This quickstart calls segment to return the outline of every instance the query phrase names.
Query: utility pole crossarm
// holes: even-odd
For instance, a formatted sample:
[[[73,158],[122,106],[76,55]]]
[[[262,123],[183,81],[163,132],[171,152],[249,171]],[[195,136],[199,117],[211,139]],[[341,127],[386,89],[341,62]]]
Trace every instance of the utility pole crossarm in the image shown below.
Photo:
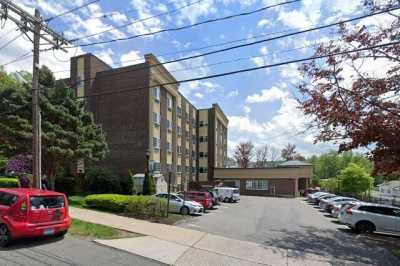
[[[8,0],[0,0],[1,7],[0,12],[0,17],[11,20],[24,32],[29,31],[34,33],[35,29],[35,25],[40,24],[41,32],[42,32],[52,37],[53,38],[49,38],[42,34],[41,33],[41,38],[47,42],[55,47],[55,49],[60,49],[65,52],[67,51],[60,46],[69,44],[69,40],[68,40],[62,35],[58,33],[46,25],[41,17],[37,17],[33,16],[16,5]]]

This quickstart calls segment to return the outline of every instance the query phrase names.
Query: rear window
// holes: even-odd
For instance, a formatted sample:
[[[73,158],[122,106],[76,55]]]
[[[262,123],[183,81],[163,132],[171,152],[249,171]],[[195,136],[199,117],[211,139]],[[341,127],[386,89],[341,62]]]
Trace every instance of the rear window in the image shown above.
[[[48,209],[61,208],[65,206],[64,197],[62,196],[31,196],[30,199],[30,203],[31,209]]]
[[[235,193],[239,193],[239,189],[235,189],[234,188],[233,193],[237,194]]]
[[[4,192],[0,192],[0,205],[6,206],[10,206],[14,204],[17,200],[17,196],[13,194]]]

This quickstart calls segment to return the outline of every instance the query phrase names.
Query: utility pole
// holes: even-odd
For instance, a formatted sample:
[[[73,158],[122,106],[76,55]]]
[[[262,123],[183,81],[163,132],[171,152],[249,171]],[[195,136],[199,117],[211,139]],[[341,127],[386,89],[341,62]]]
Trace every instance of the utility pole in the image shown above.
[[[43,20],[38,9],[35,9],[35,15],[33,16],[9,0],[0,0],[0,18],[5,20],[9,19],[18,26],[20,31],[26,35],[30,39],[28,32],[33,33],[33,61],[32,84],[32,125],[33,133],[32,144],[33,166],[33,185],[37,188],[41,188],[41,137],[41,125],[40,102],[39,73],[40,41],[43,40],[54,47],[52,49],[60,49],[65,52],[67,51],[60,46],[68,44],[68,40],[47,26]]]
[[[41,189],[41,124],[41,117],[39,99],[40,99],[39,80],[39,54],[40,36],[41,24],[36,22],[34,26],[33,49],[33,61],[32,84],[32,122],[33,136],[32,140],[33,160],[33,166],[34,186]],[[35,8],[35,17],[40,21],[40,12]]]

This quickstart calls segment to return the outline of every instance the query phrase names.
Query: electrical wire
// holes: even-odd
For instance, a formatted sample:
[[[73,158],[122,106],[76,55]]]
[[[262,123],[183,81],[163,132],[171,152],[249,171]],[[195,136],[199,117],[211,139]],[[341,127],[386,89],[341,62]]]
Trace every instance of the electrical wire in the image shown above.
[[[258,44],[272,41],[284,38],[318,30],[327,28],[345,23],[351,22],[365,18],[370,17],[389,12],[393,10],[400,9],[400,7],[395,7],[397,8],[392,8],[373,13],[363,15],[353,18],[324,25],[303,30],[281,35],[269,38],[243,44],[229,47],[208,52],[180,58],[163,62],[164,63],[159,63],[148,66],[139,67],[134,69],[128,69],[124,71],[117,72],[110,74],[113,75],[120,74],[130,72],[134,72],[155,67],[178,62],[189,60],[214,54],[221,53],[227,51],[241,48]],[[89,78],[82,81],[89,81],[95,78]]]
[[[78,44],[74,46],[64,47],[66,48],[70,48],[78,46],[83,47],[89,46],[109,43],[119,41],[123,41],[137,38],[141,37],[150,36],[162,33],[174,31],[178,31],[186,29],[195,27],[206,24],[232,19],[237,17],[246,16],[257,13],[276,7],[280,6],[295,3],[303,0],[290,0],[292,1],[283,2],[276,4],[263,7],[252,11],[239,13],[232,15],[207,20],[195,23],[174,28],[169,28],[151,32],[135,35],[127,37],[119,38],[106,41],[101,41],[89,43],[82,44]],[[74,39],[69,42],[75,42],[79,40],[99,35],[113,30],[122,28],[130,25],[133,23],[128,23],[118,27],[114,27],[110,29],[97,33],[85,36],[75,39]]]
[[[23,35],[23,33],[20,33],[20,34],[16,36],[12,39],[0,47],[0,51],[1,50],[5,48],[9,45],[15,41]]]
[[[55,15],[46,19],[45,18],[45,22],[49,23],[51,21],[62,16],[66,15],[70,13],[76,12],[78,10],[86,7],[95,3],[99,2],[101,0],[93,0],[93,1],[86,3],[82,5],[66,11],[57,15]]]
[[[148,89],[161,86],[175,85],[189,82],[205,80],[212,79],[225,76],[229,76],[238,74],[248,72],[276,67],[280,66],[309,61],[331,57],[346,54],[361,52],[389,46],[398,45],[400,44],[400,41],[396,41],[394,42],[386,43],[382,44],[350,50],[332,53],[297,59],[276,63],[255,67],[242,69],[218,74],[204,76],[195,78],[191,78],[177,81],[167,82],[155,85],[135,88],[131,88],[122,90],[90,94],[78,97],[76,97],[77,99],[82,98],[96,97],[100,96],[117,94],[129,92],[139,90]]]
[[[20,61],[21,61],[29,57],[33,56],[33,53],[30,51],[20,56],[13,60],[6,63],[0,65],[2,67],[3,67],[10,64]]]

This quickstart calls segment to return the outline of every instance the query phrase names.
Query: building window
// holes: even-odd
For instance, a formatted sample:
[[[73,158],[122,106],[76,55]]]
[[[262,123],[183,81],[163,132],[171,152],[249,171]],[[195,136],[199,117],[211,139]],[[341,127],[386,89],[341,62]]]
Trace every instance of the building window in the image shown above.
[[[194,119],[192,119],[192,127],[196,128],[197,126],[196,120]]]
[[[268,180],[247,180],[246,183],[246,190],[268,190]]]
[[[154,87],[153,90],[153,96],[155,100],[159,102],[160,100],[160,87],[158,86],[156,87]]]
[[[78,76],[77,79],[77,97],[83,97],[84,95],[84,81],[82,77],[83,76]]]
[[[181,165],[177,165],[177,173],[181,173],[182,171],[182,166]]]
[[[179,156],[182,154],[182,146],[177,146],[177,152]]]
[[[154,112],[153,113],[153,121],[155,125],[159,126],[160,124],[160,115],[158,113]]]
[[[177,132],[178,136],[181,136],[182,134],[182,129],[179,125],[177,128]]]
[[[199,155],[200,158],[207,158],[208,156],[207,152],[200,152]]]
[[[167,142],[167,149],[168,153],[171,153],[172,151],[172,146],[170,142]]]
[[[190,153],[189,149],[186,149],[186,155],[187,157],[191,154]]]
[[[161,166],[159,162],[153,162],[151,170],[152,169],[154,171],[160,171],[161,170]]]
[[[204,142],[208,142],[208,137],[206,136],[200,136],[199,138],[199,142],[203,143]]]
[[[153,137],[153,148],[157,150],[161,149],[160,148],[160,139]]]
[[[190,121],[189,113],[187,111],[185,115],[186,117],[186,123],[189,123]]]
[[[207,173],[208,172],[208,168],[206,167],[200,167],[199,170],[200,173]]]
[[[167,129],[170,133],[172,130],[172,124],[170,120],[167,120]]]
[[[182,109],[179,105],[177,108],[177,113],[178,117],[181,117],[182,115]]]
[[[167,97],[167,104],[168,110],[172,110],[172,104],[173,106],[172,99],[169,97]]]

